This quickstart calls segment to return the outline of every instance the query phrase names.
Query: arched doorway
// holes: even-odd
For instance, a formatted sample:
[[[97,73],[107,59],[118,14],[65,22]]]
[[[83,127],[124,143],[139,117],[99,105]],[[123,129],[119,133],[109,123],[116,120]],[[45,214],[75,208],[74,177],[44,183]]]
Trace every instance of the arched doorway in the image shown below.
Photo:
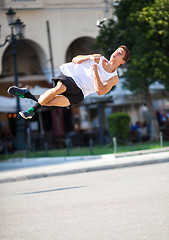
[[[24,40],[18,41],[16,44],[17,61],[17,65],[18,75],[22,76],[42,74],[44,69],[47,67],[43,64],[48,62],[44,52],[42,48],[36,43],[30,40]],[[2,77],[5,76],[10,76],[14,74],[13,69],[13,65],[11,53],[12,51],[12,47],[10,43],[4,52],[2,59]]]
[[[30,89],[30,90],[37,86],[46,88],[51,87],[47,81],[44,71],[47,67],[48,62],[49,62],[43,49],[39,44],[31,40],[27,39],[23,39],[16,42],[16,61],[17,65],[18,85],[20,87],[25,87]],[[1,95],[7,97],[11,96],[7,93],[7,89],[12,85],[16,84],[14,75],[14,66],[12,56],[12,46],[10,43],[5,49],[2,58],[1,62],[2,68],[2,72],[0,78],[0,83]],[[9,128],[11,131],[13,139],[16,141],[15,131],[16,129],[16,113],[10,112],[10,102],[5,111],[1,113],[0,120],[0,125],[2,125]],[[29,125],[25,122],[23,125],[23,132],[26,134]],[[38,123],[40,117],[38,112],[37,118],[33,119],[34,122]],[[35,130],[32,130],[32,135],[34,134]],[[27,138],[24,138],[26,142]],[[39,135],[41,134],[36,134]]]
[[[69,46],[66,54],[66,58],[65,61],[67,62],[71,62],[73,57],[74,57],[77,55],[86,55],[90,54],[99,53],[99,50],[95,48],[94,47],[94,38],[88,37],[81,37],[79,38],[74,40]],[[84,108],[81,107],[83,106],[77,105],[78,106],[74,106],[71,110],[72,111],[68,113],[72,115],[67,117],[67,119],[71,119],[72,127],[76,133],[76,138],[79,143],[83,141],[81,139],[83,138],[81,132],[83,132],[88,131],[90,127],[89,125],[89,121],[83,116],[82,118],[82,115],[84,115]],[[81,138],[80,139],[78,133],[80,133]],[[87,115],[87,119],[89,115],[90,114]],[[85,124],[85,128],[84,126]]]
[[[96,52],[96,48],[95,51],[93,47],[94,39],[90,37],[81,37],[77,39],[72,42],[68,48],[66,55],[66,62],[70,62],[74,56],[81,54],[82,55],[95,53]]]

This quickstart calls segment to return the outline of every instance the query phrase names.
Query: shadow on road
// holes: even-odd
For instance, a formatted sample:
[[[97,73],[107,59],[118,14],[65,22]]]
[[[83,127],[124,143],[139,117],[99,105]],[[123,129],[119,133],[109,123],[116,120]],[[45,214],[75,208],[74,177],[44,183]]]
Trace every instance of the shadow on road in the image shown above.
[[[69,190],[74,189],[88,187],[86,186],[76,186],[74,187],[60,188],[56,189],[46,190],[42,191],[30,192],[18,194],[19,195],[23,195],[36,194],[45,193],[59,191],[65,190]]]

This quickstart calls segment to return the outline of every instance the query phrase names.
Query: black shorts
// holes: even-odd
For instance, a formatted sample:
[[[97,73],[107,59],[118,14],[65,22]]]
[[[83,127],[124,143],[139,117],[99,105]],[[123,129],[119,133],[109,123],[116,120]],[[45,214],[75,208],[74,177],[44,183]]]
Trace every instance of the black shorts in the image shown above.
[[[84,97],[83,93],[72,78],[64,75],[61,71],[62,70],[58,69],[58,73],[56,77],[52,78],[54,88],[56,86],[58,81],[61,81],[66,87],[66,91],[59,95],[65,95],[63,96],[67,97],[71,104],[71,105],[75,105],[81,103],[79,102],[83,101]]]

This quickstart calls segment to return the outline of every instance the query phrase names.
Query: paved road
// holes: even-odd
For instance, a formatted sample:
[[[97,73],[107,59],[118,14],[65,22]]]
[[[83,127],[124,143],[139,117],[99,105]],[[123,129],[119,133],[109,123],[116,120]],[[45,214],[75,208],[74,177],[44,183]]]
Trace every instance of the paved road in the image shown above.
[[[160,163],[162,164],[149,165],[103,171],[53,177],[6,183],[0,184],[0,240],[28,240],[32,239],[41,240],[135,240],[169,240],[169,163]]]

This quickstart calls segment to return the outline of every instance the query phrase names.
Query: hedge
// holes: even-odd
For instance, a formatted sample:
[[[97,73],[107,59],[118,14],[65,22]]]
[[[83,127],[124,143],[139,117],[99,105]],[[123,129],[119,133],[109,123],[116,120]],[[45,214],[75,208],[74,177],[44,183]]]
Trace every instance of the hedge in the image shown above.
[[[112,114],[108,117],[108,122],[110,135],[112,138],[115,137],[118,139],[116,140],[126,140],[128,137],[129,130],[130,118],[126,113],[117,112]]]

